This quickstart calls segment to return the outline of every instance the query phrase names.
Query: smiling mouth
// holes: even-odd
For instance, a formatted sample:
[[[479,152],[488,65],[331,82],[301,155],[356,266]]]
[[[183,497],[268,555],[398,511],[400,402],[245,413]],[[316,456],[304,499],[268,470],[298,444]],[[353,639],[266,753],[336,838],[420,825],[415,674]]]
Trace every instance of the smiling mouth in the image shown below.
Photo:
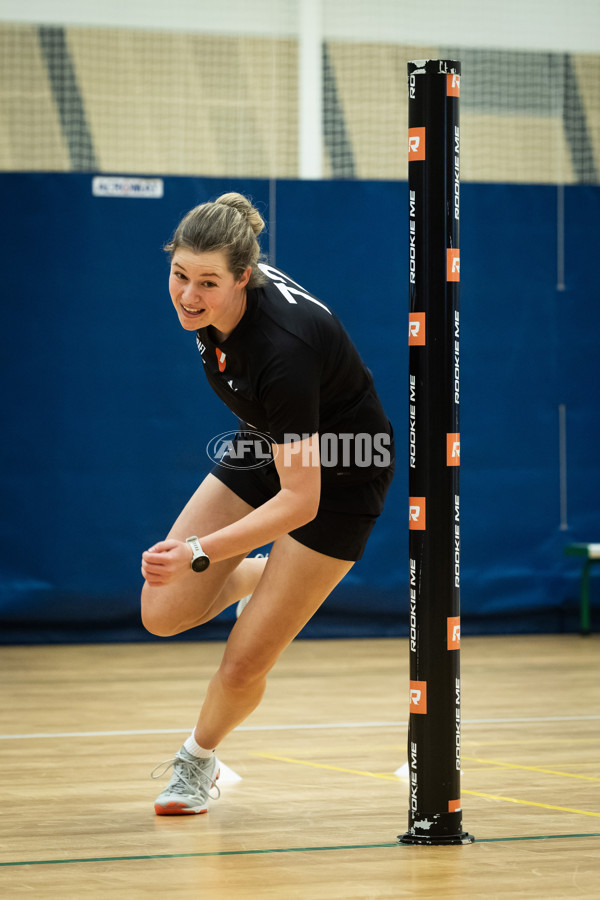
[[[181,304],[181,308],[185,314],[189,316],[196,317],[200,315],[205,312],[204,308],[199,309],[195,309],[189,308]]]

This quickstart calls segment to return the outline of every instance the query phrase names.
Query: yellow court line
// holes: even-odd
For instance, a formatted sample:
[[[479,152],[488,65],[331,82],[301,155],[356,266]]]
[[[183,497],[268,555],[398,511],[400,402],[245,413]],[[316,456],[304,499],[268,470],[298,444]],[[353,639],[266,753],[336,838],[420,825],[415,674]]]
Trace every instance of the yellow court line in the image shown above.
[[[569,746],[584,744],[600,744],[600,740],[597,734],[595,736],[587,738],[554,738],[550,741],[542,736],[536,738],[526,739],[478,741],[471,738],[467,738],[462,741],[462,748],[466,747],[474,749],[497,746],[509,746],[513,747],[517,746],[538,745],[543,743],[544,747],[565,744]],[[396,749],[406,753],[406,744],[394,744],[376,745],[384,749]]]
[[[484,740],[480,741],[472,738],[467,738],[462,742],[463,746],[476,747],[538,745],[543,743],[544,747],[564,744],[569,746],[583,744],[599,744],[599,739],[597,734],[593,736],[581,738],[553,738],[549,741],[542,735],[535,738],[507,740]]]
[[[569,773],[535,766],[531,766],[516,764],[484,758],[473,757],[462,755],[462,760],[494,765],[499,767],[539,772],[537,773],[556,775],[572,778],[576,778],[596,782],[600,782],[600,778],[573,773]]]
[[[464,789],[461,793],[499,801],[504,801],[523,805],[537,807],[546,809],[573,813],[600,818],[600,813],[570,808],[566,808],[553,805],[538,803],[537,802],[521,800],[504,796],[494,795]]]
[[[317,763],[285,757],[267,753],[256,752],[252,754],[253,756],[310,767],[366,776],[386,780],[398,781],[397,775],[389,774],[375,773],[368,771],[358,770]]]
[[[351,774],[355,774],[385,780],[400,782],[396,775],[392,775],[352,769],[290,758],[268,753],[255,752],[253,756],[282,762]],[[497,795],[488,794],[469,790],[462,790],[461,793],[492,800],[508,802],[552,810],[585,815],[600,818],[600,813],[545,804]]]

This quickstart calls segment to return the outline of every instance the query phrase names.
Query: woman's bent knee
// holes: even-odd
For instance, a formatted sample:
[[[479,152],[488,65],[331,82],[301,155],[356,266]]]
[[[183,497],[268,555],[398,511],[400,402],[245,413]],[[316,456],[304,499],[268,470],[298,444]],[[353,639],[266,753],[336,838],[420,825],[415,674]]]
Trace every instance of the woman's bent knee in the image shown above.
[[[168,613],[169,608],[168,597],[164,594],[157,594],[157,589],[150,587],[145,581],[141,594],[141,618],[144,628],[150,633],[157,636],[166,637],[176,634],[180,629]]]
[[[146,630],[155,635],[165,637],[181,633],[204,623],[217,615],[212,610],[214,599],[213,595],[203,596],[189,596],[179,583],[157,587],[152,587],[145,581],[141,594],[141,619]]]

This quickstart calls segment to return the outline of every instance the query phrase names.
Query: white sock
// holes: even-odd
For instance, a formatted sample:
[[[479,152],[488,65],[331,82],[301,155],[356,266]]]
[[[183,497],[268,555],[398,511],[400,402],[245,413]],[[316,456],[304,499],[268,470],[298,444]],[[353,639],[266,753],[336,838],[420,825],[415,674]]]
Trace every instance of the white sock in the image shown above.
[[[188,752],[195,757],[198,758],[208,759],[213,755],[214,751],[205,749],[198,744],[195,739],[194,732],[186,740],[183,745]]]

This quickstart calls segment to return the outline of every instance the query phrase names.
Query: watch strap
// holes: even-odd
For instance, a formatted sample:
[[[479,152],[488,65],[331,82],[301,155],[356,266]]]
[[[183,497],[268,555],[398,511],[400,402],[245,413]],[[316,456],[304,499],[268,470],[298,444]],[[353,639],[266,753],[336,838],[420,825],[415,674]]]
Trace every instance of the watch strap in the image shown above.
[[[186,542],[192,547],[192,558],[190,562],[191,568],[195,571],[202,571],[208,567],[210,563],[209,557],[208,556],[203,549],[197,536],[194,535],[186,538]],[[196,560],[201,560],[201,563],[197,563]]]

